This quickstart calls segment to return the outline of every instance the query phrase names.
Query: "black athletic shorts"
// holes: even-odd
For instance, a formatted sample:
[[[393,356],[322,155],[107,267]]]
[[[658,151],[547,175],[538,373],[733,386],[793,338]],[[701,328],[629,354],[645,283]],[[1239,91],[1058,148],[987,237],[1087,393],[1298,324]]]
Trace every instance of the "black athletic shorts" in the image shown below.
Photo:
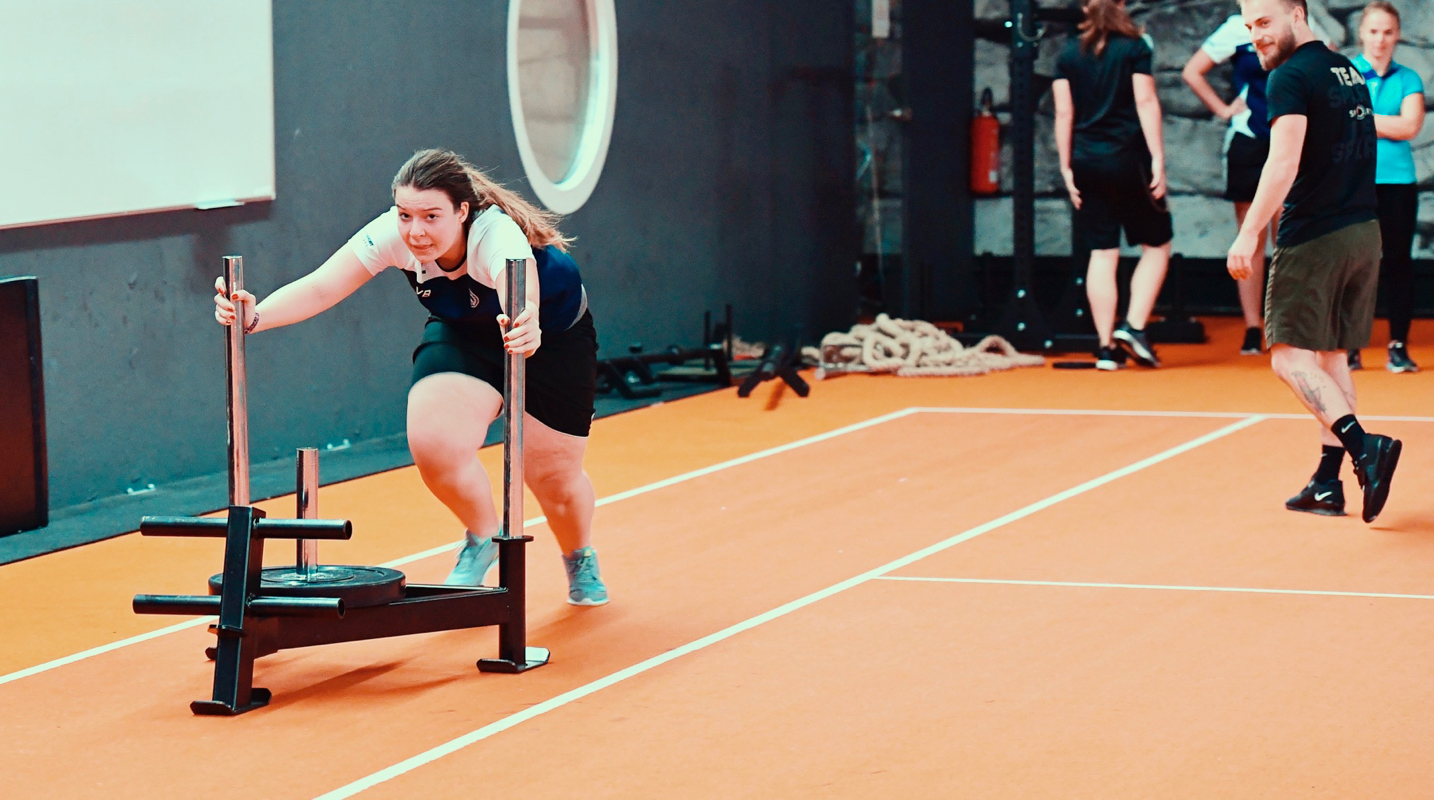
[[[526,361],[526,411],[542,423],[562,433],[582,437],[588,437],[595,411],[597,338],[591,312],[587,312],[569,329],[556,333],[543,331],[541,346]],[[433,374],[454,372],[476,377],[502,393],[505,355],[500,334],[495,326],[469,327],[430,317],[420,342],[413,355],[412,383]]]
[[[1141,153],[1080,161],[1072,164],[1076,186],[1080,193],[1082,206],[1074,212],[1074,221],[1081,241],[1092,250],[1118,249],[1122,227],[1130,245],[1162,246],[1173,239],[1172,219],[1164,198],[1156,199],[1150,193],[1150,171],[1149,156]]]
[[[1256,193],[1264,165],[1269,155],[1269,141],[1236,133],[1232,138],[1226,155],[1227,167],[1227,187],[1224,198],[1233,202],[1252,202]]]

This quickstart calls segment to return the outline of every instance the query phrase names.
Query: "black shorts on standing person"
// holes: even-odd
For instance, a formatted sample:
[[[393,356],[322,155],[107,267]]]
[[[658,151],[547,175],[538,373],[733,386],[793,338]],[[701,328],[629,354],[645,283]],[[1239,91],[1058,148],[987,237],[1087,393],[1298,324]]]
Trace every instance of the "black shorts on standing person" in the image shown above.
[[[1137,113],[1131,79],[1134,74],[1152,75],[1152,48],[1144,37],[1110,36],[1103,54],[1084,52],[1076,39],[1071,41],[1057,62],[1057,78],[1071,81],[1072,93],[1077,99],[1072,144],[1071,165],[1083,204],[1073,213],[1079,239],[1092,250],[1119,248],[1122,228],[1129,245],[1163,246],[1173,238],[1172,220],[1164,199],[1151,196],[1151,157]]]
[[[1252,201],[1257,190],[1261,174],[1269,153],[1269,138],[1256,138],[1237,133],[1230,137],[1229,145],[1226,155],[1226,190],[1223,198],[1238,203],[1248,203]]]

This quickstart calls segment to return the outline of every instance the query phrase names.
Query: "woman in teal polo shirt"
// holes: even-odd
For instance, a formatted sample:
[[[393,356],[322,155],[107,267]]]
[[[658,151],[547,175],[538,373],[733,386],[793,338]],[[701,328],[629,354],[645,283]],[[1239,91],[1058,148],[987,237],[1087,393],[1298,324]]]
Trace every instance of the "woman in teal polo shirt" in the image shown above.
[[[1378,0],[1367,5],[1362,14],[1359,31],[1363,52],[1352,60],[1365,79],[1372,98],[1378,137],[1376,183],[1383,250],[1380,279],[1385,283],[1389,312],[1390,341],[1386,365],[1390,372],[1418,372],[1418,367],[1408,354],[1407,345],[1413,309],[1413,271],[1411,252],[1418,214],[1418,196],[1415,167],[1410,141],[1420,133],[1425,116],[1424,86],[1418,73],[1392,60],[1400,35],[1400,15],[1391,3]],[[1350,351],[1350,368],[1359,368],[1359,350]]]

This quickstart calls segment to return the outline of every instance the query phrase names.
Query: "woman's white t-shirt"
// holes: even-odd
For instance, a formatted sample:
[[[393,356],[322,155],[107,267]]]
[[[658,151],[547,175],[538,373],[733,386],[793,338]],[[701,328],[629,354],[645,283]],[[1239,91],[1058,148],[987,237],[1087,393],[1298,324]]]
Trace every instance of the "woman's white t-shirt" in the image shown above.
[[[466,275],[483,286],[497,290],[496,282],[508,259],[530,259],[534,257],[533,251],[522,229],[495,204],[479,213],[468,231],[465,270],[445,271],[433,261],[420,261],[404,243],[398,227],[398,211],[394,206],[370,222],[350,239],[348,247],[368,271],[376,275],[391,266],[412,274],[416,287],[435,279],[456,280]]]

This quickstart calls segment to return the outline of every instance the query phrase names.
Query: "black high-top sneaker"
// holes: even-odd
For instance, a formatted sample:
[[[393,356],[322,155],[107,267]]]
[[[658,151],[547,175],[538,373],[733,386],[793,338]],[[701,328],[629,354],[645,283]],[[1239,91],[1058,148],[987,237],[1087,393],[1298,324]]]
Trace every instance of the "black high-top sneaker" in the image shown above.
[[[1419,366],[1409,357],[1406,345],[1402,342],[1395,341],[1388,344],[1388,353],[1386,367],[1390,373],[1415,373],[1419,372]]]
[[[1242,355],[1260,355],[1262,352],[1262,339],[1263,333],[1261,329],[1257,327],[1248,327],[1246,331],[1240,353]]]
[[[1286,508],[1290,510],[1332,516],[1345,516],[1345,500],[1341,481],[1337,478],[1324,484],[1312,479],[1300,493],[1286,501]]]
[[[1366,433],[1363,455],[1354,460],[1354,474],[1363,490],[1363,505],[1362,520],[1367,523],[1373,522],[1385,505],[1394,473],[1402,450],[1402,441],[1386,436]]]
[[[1124,351],[1120,351],[1113,347],[1100,347],[1097,352],[1096,369],[1104,371],[1113,371],[1121,369],[1124,365],[1125,357]]]

